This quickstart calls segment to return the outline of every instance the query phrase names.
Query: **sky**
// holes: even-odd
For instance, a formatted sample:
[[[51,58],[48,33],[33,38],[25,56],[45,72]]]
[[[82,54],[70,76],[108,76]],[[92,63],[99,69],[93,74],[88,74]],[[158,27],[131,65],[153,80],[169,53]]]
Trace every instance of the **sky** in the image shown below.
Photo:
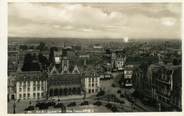
[[[8,8],[8,37],[35,37],[46,38],[50,37],[73,38],[106,38],[110,39],[117,38],[132,38],[136,39],[143,38],[143,39],[148,38],[164,38],[168,39],[172,38],[180,38],[181,32],[181,4],[177,3],[113,3],[102,3],[98,4],[92,3],[78,4],[72,3],[68,4],[60,3],[9,3]]]

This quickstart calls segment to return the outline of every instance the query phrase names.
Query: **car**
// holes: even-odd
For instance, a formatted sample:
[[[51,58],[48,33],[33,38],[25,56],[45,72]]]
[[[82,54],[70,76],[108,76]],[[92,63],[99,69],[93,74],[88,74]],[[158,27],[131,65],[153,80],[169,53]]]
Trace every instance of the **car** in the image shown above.
[[[54,108],[59,108],[64,107],[64,104],[62,103],[58,103],[54,105]]]
[[[69,107],[76,106],[76,102],[71,102],[71,103],[66,106]]]
[[[101,106],[103,104],[99,101],[96,101],[93,105]]]
[[[89,105],[89,102],[87,101],[85,101],[80,104],[81,106],[84,105]]]
[[[114,106],[113,105],[109,103],[104,106],[107,107],[109,109],[110,109]]]
[[[41,105],[38,107],[40,111],[41,110],[48,109],[48,105],[44,104],[42,105]]]
[[[25,107],[24,111],[30,111],[34,110],[34,106],[30,106],[26,108]]]
[[[47,104],[49,106],[55,106],[56,103],[53,101],[48,101]]]

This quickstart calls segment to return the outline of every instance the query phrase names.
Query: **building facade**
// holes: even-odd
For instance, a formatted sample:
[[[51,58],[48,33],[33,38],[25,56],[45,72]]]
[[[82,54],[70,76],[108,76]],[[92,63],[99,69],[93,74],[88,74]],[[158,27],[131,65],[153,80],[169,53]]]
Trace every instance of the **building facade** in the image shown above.
[[[89,69],[88,71],[84,72],[83,76],[82,81],[83,88],[85,92],[85,95],[88,96],[96,94],[100,91],[100,76],[94,71]]]
[[[25,72],[17,73],[16,78],[16,99],[25,100],[31,99],[35,100],[39,99],[46,98],[47,92],[47,74],[45,73],[34,71],[28,71],[30,72]]]
[[[148,67],[147,75],[144,75],[142,70],[139,68],[138,68],[134,71],[133,78],[134,76],[133,84],[134,88],[142,97],[140,98],[145,99],[146,99],[153,102],[158,108],[159,105],[159,110],[164,111],[173,111],[171,110],[181,111],[181,87],[181,65],[171,65],[157,64],[153,64]]]
[[[134,66],[132,65],[126,65],[124,69],[124,73],[122,74],[124,74],[123,79],[123,86],[126,87],[132,87],[133,85],[133,79],[132,75],[133,75]]]

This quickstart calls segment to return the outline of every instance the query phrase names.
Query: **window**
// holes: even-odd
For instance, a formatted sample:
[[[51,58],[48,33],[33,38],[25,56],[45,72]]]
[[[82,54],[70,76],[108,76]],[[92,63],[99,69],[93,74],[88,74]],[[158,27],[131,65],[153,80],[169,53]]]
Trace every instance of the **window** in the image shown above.
[[[33,84],[33,86],[36,86],[36,81],[34,81]]]
[[[43,85],[41,88],[42,92],[44,89]]]
[[[28,92],[27,97],[28,95],[28,100],[30,98],[30,94]]]
[[[92,87],[94,87],[94,83],[92,83]]]
[[[36,96],[35,92],[34,94],[33,92],[33,98],[37,97]]]
[[[94,93],[94,89],[92,89],[92,93]]]
[[[90,88],[88,92],[91,93],[91,89]]]
[[[33,87],[33,91],[36,91],[36,87]]]
[[[37,90],[40,90],[40,87],[38,85]]]
[[[92,82],[94,82],[94,78],[92,78]]]
[[[41,83],[37,82],[37,86],[40,86],[40,84]]]
[[[41,94],[42,98],[44,95],[42,92]]]
[[[25,99],[26,98],[26,94],[23,94],[23,98]]]

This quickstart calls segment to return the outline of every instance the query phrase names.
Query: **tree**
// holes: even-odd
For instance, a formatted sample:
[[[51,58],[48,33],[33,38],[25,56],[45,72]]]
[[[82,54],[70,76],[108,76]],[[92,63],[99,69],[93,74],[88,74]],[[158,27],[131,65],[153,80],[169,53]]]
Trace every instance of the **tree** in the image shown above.
[[[37,49],[41,51],[46,50],[48,49],[44,42],[40,42],[40,43],[37,47]]]
[[[29,53],[25,55],[24,62],[22,69],[24,71],[29,71],[31,66],[32,60],[32,55]]]
[[[39,71],[40,70],[40,66],[38,62],[32,62],[37,60],[36,56],[37,58],[36,54],[33,55],[29,53],[28,52],[25,56],[24,61],[23,68],[22,66],[22,71]]]

